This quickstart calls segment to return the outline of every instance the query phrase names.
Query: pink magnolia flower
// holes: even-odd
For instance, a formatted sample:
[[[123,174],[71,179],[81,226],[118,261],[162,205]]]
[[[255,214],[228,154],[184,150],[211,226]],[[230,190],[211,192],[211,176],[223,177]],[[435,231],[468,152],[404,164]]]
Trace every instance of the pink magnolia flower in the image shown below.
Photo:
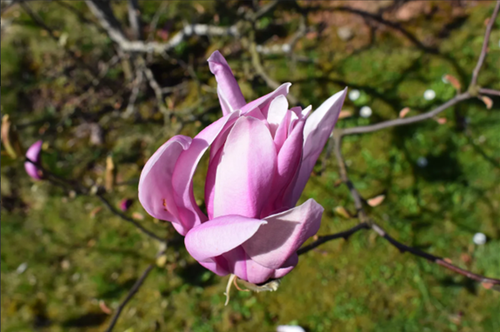
[[[252,283],[262,283],[271,278],[280,278],[292,270],[298,262],[297,250],[306,240],[317,232],[320,226],[323,208],[311,198],[300,206],[295,207],[316,162],[335,124],[346,94],[346,89],[332,96],[309,116],[311,108],[289,107],[286,97],[291,84],[287,83],[259,99],[246,103],[235,78],[224,57],[216,50],[208,60],[211,72],[215,75],[218,85],[218,95],[224,116],[208,126],[192,139],[183,135],[174,136],[158,149],[145,165],[139,181],[139,200],[147,212],[155,218],[170,221],[178,232],[185,237],[187,251],[203,266],[219,275],[234,274],[238,277]],[[205,201],[208,216],[197,206],[193,192],[193,175],[202,156],[210,146],[210,159],[205,185]]]
[[[42,180],[42,173],[41,169],[36,166],[40,163],[41,159],[40,157],[43,140],[39,140],[32,144],[29,148],[26,153],[26,158],[30,160],[25,162],[24,166],[27,173],[30,177],[36,180]]]

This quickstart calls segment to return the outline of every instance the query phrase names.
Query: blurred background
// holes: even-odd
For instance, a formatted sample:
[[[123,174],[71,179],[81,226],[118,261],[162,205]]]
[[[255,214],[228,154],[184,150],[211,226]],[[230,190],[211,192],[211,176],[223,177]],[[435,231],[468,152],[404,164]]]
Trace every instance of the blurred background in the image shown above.
[[[297,268],[284,278],[277,293],[233,292],[231,302],[224,308],[226,277],[221,278],[199,266],[189,255],[170,224],[149,217],[137,200],[137,185],[141,169],[154,151],[174,134],[194,135],[221,115],[214,79],[205,60],[217,48],[226,57],[248,102],[267,93],[283,82],[291,82],[292,103],[315,108],[331,95],[348,85],[350,93],[337,127],[354,127],[396,118],[408,106],[411,116],[431,110],[457,94],[448,74],[466,88],[480,52],[487,19],[493,11],[494,2],[484,1],[138,1],[97,2],[73,1],[1,1],[1,111],[10,121],[10,141],[21,146],[14,159],[1,147],[1,331],[103,331],[117,307],[150,262],[156,266],[122,314],[115,331],[275,331],[278,325],[297,324],[310,331],[500,331],[500,294],[411,255],[401,253],[371,232],[358,232],[347,241],[335,240],[303,255]],[[368,213],[402,242],[447,258],[463,268],[492,277],[500,277],[500,98],[492,98],[494,106],[489,110],[480,99],[470,99],[425,122],[344,138],[343,151],[351,179],[365,199],[385,194],[385,200]],[[325,207],[320,235],[349,229],[359,221],[344,212],[356,212],[347,188],[340,183],[335,158],[323,153],[300,201],[312,197]],[[19,152],[38,140],[43,139],[42,165],[49,171],[72,182],[76,189],[58,187],[47,181],[34,181],[24,172],[24,157]],[[498,21],[491,34],[489,53],[478,84],[500,90],[500,34]],[[120,216],[139,223],[169,242],[165,254],[154,259],[161,247]],[[207,158],[195,179],[195,196],[203,205],[203,187]],[[472,237],[478,232],[486,234],[486,244],[475,244]],[[110,203],[111,210],[98,198]]]

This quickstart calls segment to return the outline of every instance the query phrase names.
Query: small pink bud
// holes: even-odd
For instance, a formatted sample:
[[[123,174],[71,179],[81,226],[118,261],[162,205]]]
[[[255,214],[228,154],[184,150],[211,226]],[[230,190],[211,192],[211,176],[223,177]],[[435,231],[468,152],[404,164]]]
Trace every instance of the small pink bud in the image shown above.
[[[122,199],[119,205],[119,208],[124,212],[128,210],[133,203],[133,200],[128,198],[124,198],[126,199]]]
[[[42,180],[42,170],[38,166],[40,165],[41,157],[40,159],[42,145],[43,141],[39,140],[30,146],[26,153],[26,157],[27,161],[25,163],[25,169],[28,175],[35,180]]]

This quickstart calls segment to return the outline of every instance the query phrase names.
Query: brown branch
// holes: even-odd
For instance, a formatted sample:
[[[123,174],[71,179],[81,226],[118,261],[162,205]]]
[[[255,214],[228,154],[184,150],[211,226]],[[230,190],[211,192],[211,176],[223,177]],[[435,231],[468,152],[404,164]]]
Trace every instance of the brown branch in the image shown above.
[[[480,88],[479,91],[479,93],[484,94],[496,96],[500,96],[500,91],[498,90],[491,89],[485,88]]]
[[[454,265],[443,258],[425,252],[419,249],[412,247],[406,245],[396,240],[388,234],[381,227],[373,222],[371,227],[377,234],[385,239],[403,253],[408,252],[414,255],[425,259],[431,262],[435,263],[444,267],[454,272],[462,275],[468,278],[479,282],[491,284],[496,285],[500,285],[500,279],[490,278],[477,274],[471,272]]]
[[[134,39],[138,40],[142,40],[142,27],[140,15],[140,10],[138,2],[138,0],[129,0],[128,3],[128,14],[129,20],[133,33],[133,35]]]
[[[31,163],[41,170],[43,175],[46,180],[55,185],[67,190],[69,189],[75,192],[75,193],[87,196],[95,196],[99,198],[103,204],[107,207],[110,212],[133,225],[141,232],[151,238],[163,243],[165,242],[165,239],[146,229],[135,220],[133,218],[129,217],[122,213],[117,209],[98,191],[86,187],[81,185],[75,181],[66,179],[59,176],[51,172],[44,168],[40,164],[33,161],[28,158],[25,158],[25,161]]]
[[[457,104],[465,100],[472,98],[471,94],[468,92],[464,92],[464,93],[457,95],[443,104],[428,112],[419,115],[406,118],[400,118],[386,121],[371,125],[354,127],[350,128],[343,129],[339,129],[341,132],[341,136],[366,133],[372,132],[391,127],[411,124],[425,120],[429,119],[442,112],[448,108]]]
[[[346,240],[353,234],[363,229],[368,229],[371,227],[366,223],[358,223],[357,225],[345,231],[329,235],[319,236],[318,239],[306,246],[301,248],[297,252],[297,254],[300,255],[304,254],[314,249],[324,243],[336,239],[343,238]]]
[[[428,260],[444,267],[450,270],[474,280],[495,285],[500,285],[500,280],[479,275],[460,268],[446,261],[442,258],[425,252],[401,243],[396,240],[388,234],[378,225],[369,218],[363,208],[363,199],[348,177],[347,171],[343,157],[341,153],[341,137],[338,131],[334,132],[333,138],[334,140],[334,152],[338,162],[339,171],[342,181],[349,189],[352,197],[353,197],[360,221],[359,228],[354,227],[347,231],[340,234],[340,236],[332,235],[332,239],[343,237],[343,233],[345,233],[349,235],[361,229],[371,228],[373,230],[380,236],[384,238],[397,248],[402,252],[408,252],[414,255]],[[316,246],[327,241],[323,241]]]
[[[124,308],[127,304],[138,291],[140,287],[141,287],[147,277],[154,267],[154,265],[150,264],[143,273],[139,279],[138,279],[130,290],[126,297],[120,304],[116,310],[115,314],[113,316],[109,326],[108,327],[105,331],[107,332],[111,332],[115,326]]]
[[[492,29],[499,12],[500,8],[500,0],[497,0],[493,13],[487,25],[487,26],[481,51],[477,64],[473,71],[472,78],[468,89],[474,89],[477,83],[478,76],[483,64],[486,57],[489,40]]]
[[[269,76],[267,74],[261,62],[260,56],[257,50],[257,45],[253,40],[250,44],[249,50],[251,54],[253,67],[254,67],[255,71],[264,81],[271,89],[276,89],[281,85]],[[298,100],[296,97],[289,93],[287,97],[291,104],[296,105],[298,104]]]

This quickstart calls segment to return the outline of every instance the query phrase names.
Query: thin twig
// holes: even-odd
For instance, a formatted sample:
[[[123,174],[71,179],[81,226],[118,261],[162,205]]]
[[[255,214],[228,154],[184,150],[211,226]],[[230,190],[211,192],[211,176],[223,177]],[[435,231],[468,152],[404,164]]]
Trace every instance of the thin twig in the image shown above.
[[[124,220],[132,224],[139,230],[144,234],[152,238],[161,242],[165,242],[165,239],[161,237],[146,229],[136,221],[132,218],[127,216],[116,209],[102,194],[98,193],[95,196],[99,198],[104,205],[114,214]]]
[[[306,246],[301,248],[297,252],[297,254],[300,255],[304,254],[310,251],[324,243],[336,239],[343,238],[346,240],[353,234],[363,229],[368,229],[371,227],[366,223],[358,223],[357,225],[345,231],[329,235],[319,236],[318,239]]]
[[[491,89],[485,88],[480,88],[479,91],[479,93],[484,94],[496,96],[500,96],[500,91],[498,90]]]
[[[473,273],[469,271],[458,267],[445,260],[445,259],[425,252],[419,249],[412,247],[406,245],[396,240],[388,234],[381,227],[373,222],[371,227],[377,234],[385,239],[394,246],[399,249],[402,253],[407,252],[419,257],[427,259],[427,260],[442,266],[454,272],[476,281],[496,285],[500,285],[500,279],[490,278],[477,274]]]
[[[147,277],[154,267],[154,265],[150,264],[143,273],[139,279],[138,279],[130,290],[126,297],[120,304],[116,310],[108,327],[105,331],[107,332],[111,332],[116,324],[124,308],[133,296],[137,293],[139,289],[142,285]]]
[[[276,89],[281,85],[273,79],[267,75],[266,71],[262,65],[260,58],[259,52],[257,50],[257,46],[253,40],[250,45],[250,51],[252,58],[252,63],[256,73],[257,73],[271,89]],[[289,93],[287,97],[291,104],[296,105],[298,104],[298,99]]]
[[[138,0],[128,0],[128,15],[133,34],[134,39],[138,40],[142,40],[142,28],[140,14],[140,10],[138,2]]]
[[[487,25],[487,26],[481,51],[477,64],[473,71],[472,78],[468,89],[474,88],[476,86],[479,73],[483,65],[486,55],[489,41],[491,32],[497,16],[499,12],[500,8],[500,0],[497,0],[493,13]]]
[[[465,100],[472,98],[469,92],[464,92],[464,93],[457,95],[443,104],[428,112],[419,115],[406,118],[400,118],[392,120],[386,121],[371,125],[354,127],[351,128],[341,129],[341,135],[343,136],[355,134],[359,134],[372,132],[391,127],[406,125],[418,122],[429,119],[442,112],[448,108],[457,104]]]
[[[44,177],[46,179],[53,184],[68,190],[68,188],[78,194],[89,196],[94,195],[99,198],[104,205],[114,214],[124,220],[132,224],[140,231],[147,236],[156,240],[160,242],[165,242],[165,239],[146,229],[136,221],[122,213],[113,206],[102,194],[98,192],[94,194],[92,189],[87,188],[74,181],[66,179],[51,172],[44,168],[38,163],[33,161],[28,158],[25,158],[25,161],[30,163],[34,165],[41,170]]]

